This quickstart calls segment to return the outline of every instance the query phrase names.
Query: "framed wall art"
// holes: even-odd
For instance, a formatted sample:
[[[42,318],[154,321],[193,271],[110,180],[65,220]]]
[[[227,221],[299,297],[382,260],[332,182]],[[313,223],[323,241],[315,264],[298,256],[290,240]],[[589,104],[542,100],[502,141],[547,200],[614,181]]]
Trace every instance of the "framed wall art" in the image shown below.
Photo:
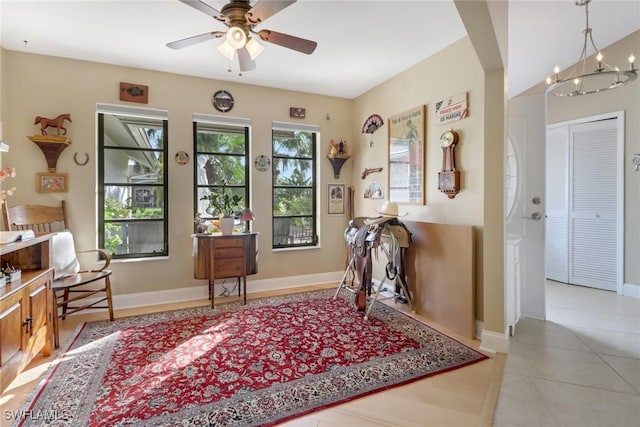
[[[36,191],[41,193],[54,192],[68,192],[68,173],[36,173]]]
[[[388,185],[389,200],[399,203],[424,205],[426,201],[425,192],[425,164],[426,147],[425,140],[426,118],[426,107],[422,105],[394,116],[388,118]]]
[[[382,199],[384,198],[384,194],[381,186],[378,182],[372,181],[367,186],[364,191],[364,198],[375,199]]]
[[[306,110],[305,108],[295,107],[290,107],[290,111],[289,113],[291,118],[305,118],[306,114]]]
[[[328,184],[328,214],[333,215],[344,215],[345,211],[345,184]]]
[[[120,100],[124,101],[141,103],[148,104],[148,86],[144,85],[135,84],[120,82]]]

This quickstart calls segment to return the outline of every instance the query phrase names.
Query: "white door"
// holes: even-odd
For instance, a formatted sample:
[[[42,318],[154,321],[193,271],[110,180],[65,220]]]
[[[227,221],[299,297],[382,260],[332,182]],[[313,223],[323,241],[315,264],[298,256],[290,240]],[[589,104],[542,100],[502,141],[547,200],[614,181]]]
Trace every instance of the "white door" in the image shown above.
[[[621,191],[617,183],[621,182],[622,164],[622,137],[619,133],[623,122],[623,117],[609,115],[590,118],[548,126],[546,150],[546,197],[548,201],[546,215],[546,276],[550,279],[572,284],[616,291],[621,280],[622,227]]]
[[[547,131],[545,156],[546,162],[546,223],[545,231],[546,235],[545,259],[546,277],[552,280],[567,283],[569,279],[569,232],[568,209],[569,171],[568,167],[569,161],[569,126],[563,125],[558,127],[549,127]]]
[[[616,162],[617,124],[615,119],[572,125],[570,139],[571,143],[569,209],[569,283],[614,291],[616,290],[616,232],[617,200],[616,181],[617,171]]]
[[[520,315],[545,320],[545,287],[544,248],[545,226],[544,215],[546,203],[545,196],[545,133],[546,129],[545,118],[545,94],[538,95],[514,98],[509,101],[509,117],[508,126],[509,142],[513,147],[514,158],[507,157],[507,171],[515,168],[516,186],[507,182],[507,209],[510,204],[510,193],[514,194],[513,207],[506,212],[507,242],[517,240],[517,265],[512,266],[506,265],[507,273],[514,271],[519,277]],[[512,260],[506,259],[506,264]]]

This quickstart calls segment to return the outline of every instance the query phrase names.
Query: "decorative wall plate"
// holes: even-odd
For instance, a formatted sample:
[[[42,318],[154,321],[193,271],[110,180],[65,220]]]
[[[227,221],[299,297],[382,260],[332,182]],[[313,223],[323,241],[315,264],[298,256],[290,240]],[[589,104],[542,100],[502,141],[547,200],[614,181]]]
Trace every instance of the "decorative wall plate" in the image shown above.
[[[254,164],[257,170],[261,171],[265,171],[269,169],[271,164],[271,161],[269,157],[265,155],[258,155],[255,159]]]
[[[219,90],[213,95],[212,100],[212,104],[217,111],[224,112],[228,112],[233,108],[234,104],[234,100],[231,94],[224,90]]]
[[[178,164],[183,165],[187,164],[189,161],[189,154],[184,151],[178,151],[175,155],[175,160]]]

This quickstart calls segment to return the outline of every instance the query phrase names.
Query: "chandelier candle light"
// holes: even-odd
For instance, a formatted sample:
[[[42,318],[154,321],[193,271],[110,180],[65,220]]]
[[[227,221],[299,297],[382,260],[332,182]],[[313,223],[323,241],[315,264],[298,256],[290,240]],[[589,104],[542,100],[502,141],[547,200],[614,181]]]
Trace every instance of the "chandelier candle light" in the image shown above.
[[[633,81],[637,78],[638,70],[635,66],[635,57],[632,53],[628,58],[629,70],[621,70],[617,67],[612,67],[604,61],[602,53],[595,45],[592,34],[592,30],[589,26],[589,13],[588,8],[591,0],[576,0],[575,5],[585,7],[586,25],[584,32],[584,39],[582,51],[577,64],[565,78],[560,78],[560,69],[557,65],[554,69],[554,78],[547,77],[546,82],[548,86],[547,92],[557,96],[576,96],[602,92],[620,87]],[[596,54],[597,67],[592,71],[587,71],[587,56],[588,41]]]

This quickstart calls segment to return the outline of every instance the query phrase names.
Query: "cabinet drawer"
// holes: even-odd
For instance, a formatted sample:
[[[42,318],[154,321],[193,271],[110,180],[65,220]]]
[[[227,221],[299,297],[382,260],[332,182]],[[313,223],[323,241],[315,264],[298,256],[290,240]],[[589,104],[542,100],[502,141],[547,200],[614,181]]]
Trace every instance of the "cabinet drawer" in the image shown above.
[[[233,258],[240,257],[240,258],[244,256],[244,250],[242,247],[238,248],[219,248],[215,249],[215,256],[216,260],[220,259]]]
[[[243,237],[229,237],[227,238],[217,238],[213,239],[214,248],[233,247],[243,247]]]
[[[224,278],[242,276],[244,271],[244,258],[232,258],[230,259],[225,259],[224,261],[215,263],[215,278]]]

